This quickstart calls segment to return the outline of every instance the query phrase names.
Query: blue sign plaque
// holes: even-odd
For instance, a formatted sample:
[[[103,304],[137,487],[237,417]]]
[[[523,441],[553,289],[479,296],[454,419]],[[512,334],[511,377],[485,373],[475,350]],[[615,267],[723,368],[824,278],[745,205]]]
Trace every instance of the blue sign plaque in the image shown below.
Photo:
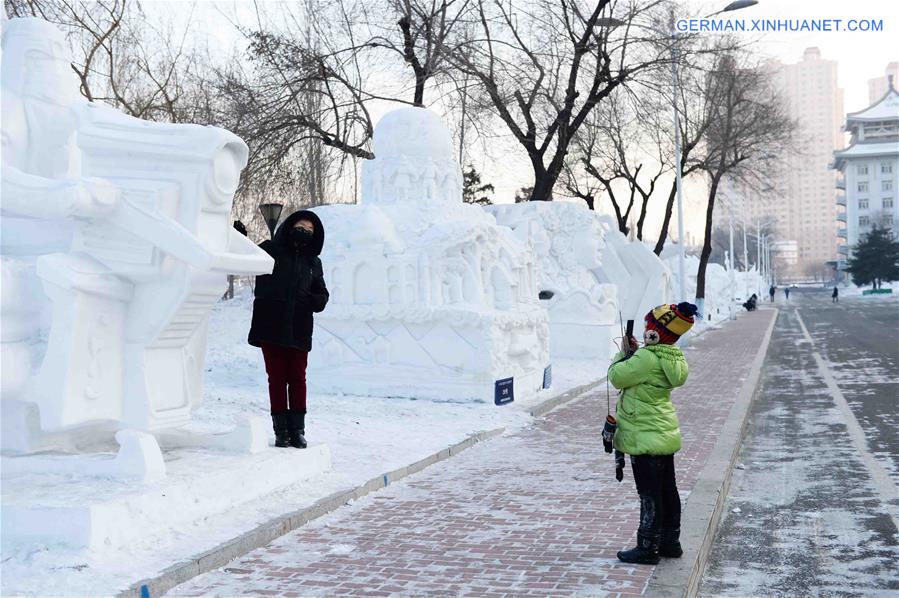
[[[503,405],[514,401],[513,380],[515,379],[510,377],[505,379],[497,380],[495,383],[495,405]]]

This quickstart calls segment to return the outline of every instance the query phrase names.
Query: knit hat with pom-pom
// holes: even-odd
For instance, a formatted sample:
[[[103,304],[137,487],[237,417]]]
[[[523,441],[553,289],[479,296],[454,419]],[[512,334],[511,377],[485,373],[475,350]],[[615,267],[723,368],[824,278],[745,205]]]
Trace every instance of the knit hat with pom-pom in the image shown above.
[[[693,316],[699,311],[696,306],[687,302],[682,302],[678,304],[661,305],[652,309],[644,318],[647,331],[646,338],[647,344],[675,344],[681,336],[689,330],[695,322]],[[658,340],[654,339],[657,334]],[[656,334],[652,334],[653,330]]]

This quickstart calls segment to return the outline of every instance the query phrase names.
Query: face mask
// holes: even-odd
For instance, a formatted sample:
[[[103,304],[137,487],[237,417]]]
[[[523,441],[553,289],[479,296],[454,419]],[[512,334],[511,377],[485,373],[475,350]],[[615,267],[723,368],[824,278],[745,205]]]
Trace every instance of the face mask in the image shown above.
[[[313,235],[312,233],[302,228],[296,228],[291,230],[289,237],[291,244],[295,247],[299,248],[307,246],[312,241]]]

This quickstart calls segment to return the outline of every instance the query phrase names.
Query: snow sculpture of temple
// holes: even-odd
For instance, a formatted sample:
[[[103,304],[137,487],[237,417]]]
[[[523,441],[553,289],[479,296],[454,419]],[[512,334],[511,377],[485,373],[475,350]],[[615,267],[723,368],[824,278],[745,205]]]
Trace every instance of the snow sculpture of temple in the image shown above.
[[[328,234],[322,258],[331,299],[324,313],[317,315],[308,379],[311,388],[319,392],[458,400],[492,401],[510,390],[515,398],[531,395],[542,388],[545,368],[549,365],[549,329],[546,310],[537,300],[536,257],[508,228],[497,226],[494,218],[478,207],[462,203],[462,171],[454,159],[450,134],[437,114],[423,108],[402,108],[384,115],[374,131],[374,160],[364,163],[361,206],[340,205],[316,208]]]
[[[620,335],[618,294],[618,282],[625,283],[626,269],[622,268],[603,283],[598,275],[604,265],[603,254],[607,253],[604,239],[607,234],[601,223],[590,210],[579,204],[563,202],[533,202],[524,204],[490,206],[485,209],[495,216],[499,224],[511,227],[523,241],[531,243],[538,258],[538,292],[549,313],[552,358],[608,359],[615,351],[613,339]],[[609,255],[610,267],[616,266],[614,255]]]
[[[201,399],[207,316],[224,291],[227,274],[258,274],[272,271],[272,259],[231,228],[229,215],[240,172],[247,160],[247,146],[233,134],[213,127],[149,123],[82,99],[72,73],[66,42],[61,32],[44,20],[27,18],[4,21],[2,37],[2,255],[3,259],[2,328],[4,448],[25,448],[32,440],[28,422],[34,422],[33,404],[37,404],[41,431],[59,431],[92,424],[149,431],[185,424]]]

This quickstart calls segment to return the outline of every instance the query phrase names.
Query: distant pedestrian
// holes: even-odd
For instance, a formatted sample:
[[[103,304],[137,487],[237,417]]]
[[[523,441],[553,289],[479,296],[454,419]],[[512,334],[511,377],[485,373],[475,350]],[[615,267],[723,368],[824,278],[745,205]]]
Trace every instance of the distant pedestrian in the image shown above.
[[[789,287],[785,287],[784,291],[786,300],[789,301],[790,289]]]
[[[757,303],[758,299],[756,294],[754,292],[747,301],[743,303],[743,307],[748,311],[755,311],[757,308]]]
[[[769,291],[770,301],[773,302],[776,291],[776,288],[773,284],[769,289]]]
[[[684,302],[677,305],[660,305],[645,315],[644,347],[640,348],[634,337],[623,340],[624,350],[616,354],[608,371],[608,381],[621,391],[616,408],[617,429],[613,440],[616,451],[629,455],[641,506],[636,548],[616,553],[620,561],[629,563],[656,564],[661,556],[679,558],[683,552],[679,541],[681,505],[676,483],[673,455],[682,447],[679,423],[670,395],[671,389],[684,385],[688,375],[688,365],[682,352],[674,343],[693,326],[696,305]]]
[[[832,294],[832,303],[835,303],[839,301],[839,294],[838,287],[834,286]]]

